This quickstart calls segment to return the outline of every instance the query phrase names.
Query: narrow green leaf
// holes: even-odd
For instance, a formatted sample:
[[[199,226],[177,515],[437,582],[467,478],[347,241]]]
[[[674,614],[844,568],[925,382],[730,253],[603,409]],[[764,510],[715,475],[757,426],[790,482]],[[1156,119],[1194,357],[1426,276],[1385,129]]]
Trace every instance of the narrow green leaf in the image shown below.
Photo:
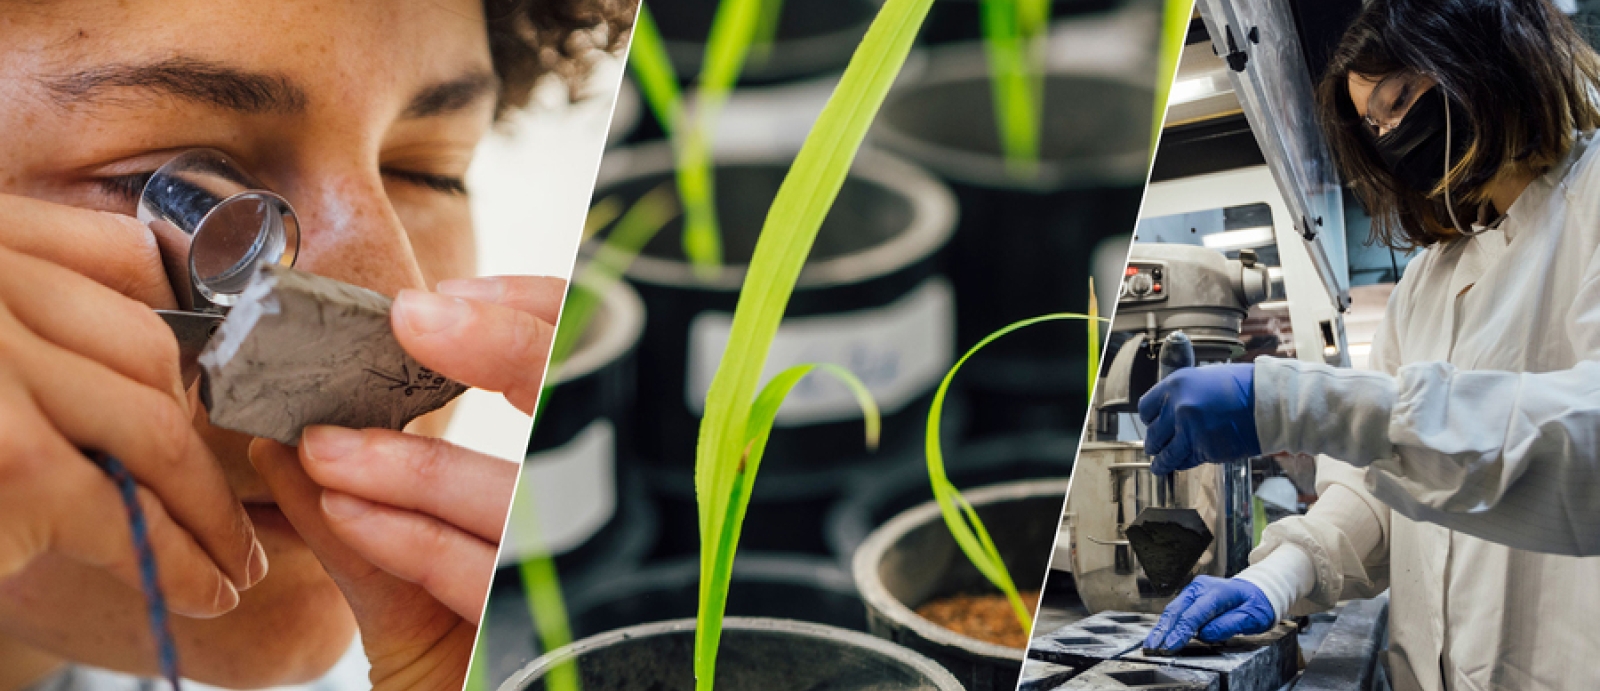
[[[949,388],[956,374],[969,358],[995,340],[1020,329],[1044,322],[1071,320],[1085,320],[1092,326],[1103,320],[1096,316],[1071,313],[1056,313],[1023,320],[1008,325],[990,334],[968,350],[947,372],[936,391],[929,411],[925,433],[925,451],[930,484],[948,529],[960,548],[979,572],[1006,596],[1024,630],[1032,630],[1032,620],[998,551],[976,512],[949,479],[945,469],[939,433],[944,402]]]
[[[572,642],[571,630],[557,571],[552,557],[540,549],[538,554],[520,563],[518,569],[531,615],[545,652],[553,651]],[[551,691],[582,691],[575,661],[570,658],[550,669],[544,679],[545,688]],[[524,494],[522,502],[513,508],[513,518],[532,540],[538,541],[541,535],[530,494]]]
[[[616,219],[623,212],[623,205],[617,195],[610,195],[592,205],[586,215],[582,237],[587,239]]]
[[[758,64],[764,64],[770,57],[772,48],[776,38],[781,18],[783,6],[783,0],[763,0],[760,14],[755,31],[750,59]]]
[[[1045,71],[1050,0],[980,0],[980,17],[987,62],[989,66],[994,115],[1008,171],[1014,177],[1026,180],[1037,176],[1040,152],[1040,131],[1043,118]]]
[[[535,426],[549,398],[555,376],[586,333],[603,296],[620,278],[640,252],[659,231],[679,213],[671,183],[664,183],[637,200],[617,222],[597,251],[595,256],[572,281],[560,314],[546,369],[546,382],[542,390],[535,417]]]
[[[1158,49],[1158,73],[1156,77],[1156,94],[1152,127],[1152,144],[1150,156],[1152,160],[1164,121],[1170,92],[1189,25],[1194,0],[1165,0],[1165,5]]]
[[[795,385],[811,372],[819,370],[832,374],[851,390],[864,413],[867,447],[877,449],[881,425],[879,408],[866,387],[853,373],[838,365],[805,363],[790,367],[776,375],[763,388],[750,408],[750,416],[745,433],[746,442],[733,476],[732,485],[725,501],[718,502],[717,510],[724,515],[715,542],[715,559],[709,572],[702,572],[701,591],[708,600],[702,601],[701,615],[697,625],[697,637],[703,632],[713,640],[719,639],[738,542],[761,460],[779,409]],[[701,677],[697,669],[697,680],[706,680],[707,688],[714,670]]]
[[[1099,317],[1098,302],[1095,290],[1093,277],[1089,278],[1089,304],[1087,328],[1088,332],[1088,389],[1089,405],[1093,405],[1095,386],[1099,376],[1101,352],[1104,346],[1099,333]]]
[[[721,247],[714,197],[714,177],[711,150],[713,125],[731,93],[750,51],[762,0],[721,0],[717,8],[706,44],[696,91],[692,119],[678,145],[678,181],[685,208],[683,247],[687,258],[701,277],[714,277],[722,262]]]
[[[770,208],[750,262],[734,314],[728,345],[708,392],[698,440],[695,478],[702,540],[700,604],[696,637],[696,688],[707,691],[712,687],[721,628],[721,604],[726,598],[726,581],[712,591],[719,551],[734,552],[737,546],[737,526],[728,526],[727,507],[739,483],[737,474],[750,442],[747,436],[751,408],[768,352],[804,262],[827,213],[838,194],[870,124],[905,61],[932,0],[886,0],[800,150]]]
[[[646,3],[641,2],[634,26],[628,56],[628,62],[637,80],[644,99],[669,139],[673,136],[682,117],[682,97],[677,76],[665,47],[665,43]]]

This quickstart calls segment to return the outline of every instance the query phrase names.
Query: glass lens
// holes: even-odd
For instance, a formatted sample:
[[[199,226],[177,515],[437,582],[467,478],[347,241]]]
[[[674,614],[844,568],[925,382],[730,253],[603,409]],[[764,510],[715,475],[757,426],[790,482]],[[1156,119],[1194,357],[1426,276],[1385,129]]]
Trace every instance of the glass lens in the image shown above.
[[[206,149],[185,151],[156,171],[142,193],[137,216],[156,232],[169,273],[177,266],[184,276],[170,275],[185,310],[203,307],[205,302],[226,307],[232,304],[248,282],[256,265],[262,261],[292,266],[298,249],[298,228],[293,209],[282,197],[267,191],[222,152]]]

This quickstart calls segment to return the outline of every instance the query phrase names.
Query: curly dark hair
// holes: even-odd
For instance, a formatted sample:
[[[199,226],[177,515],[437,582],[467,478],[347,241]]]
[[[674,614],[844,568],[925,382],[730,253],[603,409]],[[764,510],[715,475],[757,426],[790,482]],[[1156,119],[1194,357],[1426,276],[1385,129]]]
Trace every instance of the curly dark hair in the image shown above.
[[[1473,219],[1475,206],[1486,201],[1485,187],[1504,174],[1542,173],[1567,155],[1575,132],[1600,128],[1600,111],[1594,97],[1600,90],[1600,57],[1585,43],[1568,18],[1546,0],[1372,0],[1345,33],[1317,90],[1321,124],[1342,172],[1373,218],[1373,240],[1398,249],[1430,245],[1458,237],[1444,207],[1441,190],[1450,187],[1459,213]],[[1454,107],[1466,112],[1475,136],[1465,154],[1433,192],[1415,191],[1399,181],[1381,160],[1348,94],[1347,76],[1352,73],[1368,77],[1381,76],[1409,68],[1436,78]]]
[[[595,51],[613,52],[624,44],[635,17],[639,0],[484,0],[483,5],[488,25],[490,49],[495,71],[501,82],[501,92],[496,111],[497,118],[509,111],[526,106],[536,85],[545,75],[554,75],[565,81],[574,99],[592,63]]]

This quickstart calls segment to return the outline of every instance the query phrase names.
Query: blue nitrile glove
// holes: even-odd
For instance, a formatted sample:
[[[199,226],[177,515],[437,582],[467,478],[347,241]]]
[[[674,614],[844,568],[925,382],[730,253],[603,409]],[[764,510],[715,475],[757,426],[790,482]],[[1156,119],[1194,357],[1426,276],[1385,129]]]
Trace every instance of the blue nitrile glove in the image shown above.
[[[1260,445],[1255,422],[1253,377],[1255,365],[1245,363],[1211,365],[1181,369],[1159,382],[1140,398],[1138,407],[1141,420],[1148,426],[1144,451],[1154,457],[1150,470],[1158,476],[1190,468],[1205,462],[1217,463],[1260,455]]]
[[[1276,621],[1276,615],[1268,598],[1260,588],[1248,581],[1237,579],[1225,579],[1202,575],[1196,577],[1167,607],[1144,643],[1144,648],[1172,652],[1180,650],[1198,632],[1199,640],[1210,643],[1223,641],[1236,635],[1259,634],[1271,629]]]

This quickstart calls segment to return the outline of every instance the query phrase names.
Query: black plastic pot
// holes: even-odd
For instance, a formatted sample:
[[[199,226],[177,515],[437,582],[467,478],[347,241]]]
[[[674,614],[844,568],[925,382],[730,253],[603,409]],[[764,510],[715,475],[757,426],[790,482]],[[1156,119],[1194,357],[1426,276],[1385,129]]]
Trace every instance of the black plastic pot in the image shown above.
[[[786,689],[901,691],[962,691],[961,685],[947,672],[921,655],[862,633],[815,624],[774,619],[730,618],[725,619],[715,682],[719,691],[764,691]],[[501,691],[543,691],[545,674],[557,663],[575,660],[584,691],[689,691],[694,689],[693,657],[695,621],[681,620],[621,629],[585,639],[534,661],[500,687]]]
[[[1058,434],[1037,433],[990,439],[972,445],[945,449],[945,473],[958,488],[977,487],[1021,480],[1070,477],[1078,445],[1078,437]],[[830,511],[827,518],[826,535],[830,551],[848,568],[857,549],[874,529],[906,510],[933,499],[924,462],[896,468],[886,473],[862,473],[852,481],[844,496]]]
[[[511,520],[501,551],[502,563],[512,563],[531,553],[553,552],[568,569],[583,571],[583,546],[614,523],[624,502],[617,495],[618,459],[626,455],[629,441],[634,437],[632,420],[638,349],[645,322],[644,304],[625,282],[615,282],[603,297],[586,332],[565,363],[551,376],[554,383],[533,431]],[[519,530],[518,518],[531,506],[542,507],[537,520],[528,523],[529,530]],[[607,554],[596,554],[593,559],[606,559]]]
[[[872,632],[932,658],[954,674],[969,691],[1000,691],[1016,688],[1025,652],[962,636],[917,616],[913,609],[931,600],[956,594],[996,592],[968,560],[951,537],[936,503],[929,501],[896,517],[870,535],[855,553],[852,573],[868,610],[869,626]],[[989,531],[1018,589],[1037,590],[1044,581],[1068,483],[1067,479],[1007,483],[964,492]]]
[[[640,572],[656,542],[659,529],[656,509],[637,471],[624,470],[618,481],[619,506],[616,516],[590,539],[555,560],[563,596],[568,601],[585,598],[599,584],[620,576]],[[496,570],[482,624],[486,629],[483,652],[491,679],[504,679],[544,651],[529,632],[536,631],[519,572],[513,562]]]
[[[875,463],[889,463],[916,450],[927,405],[940,377],[953,359],[952,298],[937,262],[954,224],[955,208],[947,189],[917,169],[885,154],[863,150],[822,228],[798,282],[768,364],[769,372],[797,361],[837,360],[862,377],[877,395],[884,412],[881,449],[870,455],[865,448],[859,409],[842,387],[821,377],[803,383],[787,399],[765,453],[753,502],[831,501],[843,484],[842,470]],[[717,154],[717,199],[726,263],[713,279],[698,279],[682,257],[680,220],[665,226],[628,269],[627,276],[645,302],[648,318],[639,353],[635,451],[670,516],[669,501],[688,502],[689,530],[679,536],[694,550],[692,474],[700,414],[699,400],[716,369],[748,260],[771,201],[788,168],[789,156],[725,152]],[[671,149],[663,143],[612,152],[603,163],[596,197],[618,195],[626,203],[672,179]],[[762,535],[783,533],[750,517],[744,543],[748,548],[793,551],[797,547]],[[821,552],[820,522],[813,525],[815,550]]]
[[[788,619],[817,623],[866,632],[866,615],[850,576],[832,561],[823,558],[773,553],[741,553],[735,564],[726,611],[728,615]],[[638,624],[695,617],[698,601],[699,557],[685,557],[649,565],[633,573],[619,575],[599,582],[568,602],[573,634],[579,638]]]
[[[989,84],[981,52],[964,46],[937,51],[918,80],[898,86],[888,99],[872,131],[875,143],[910,159],[940,177],[958,195],[961,217],[950,251],[949,274],[957,292],[958,342],[964,349],[1005,324],[1046,313],[1086,310],[1092,249],[1106,238],[1127,233],[1135,223],[1146,173],[1153,99],[1151,85],[1102,75],[1053,72],[1047,75],[1038,177],[1021,181],[1007,172],[994,122]],[[974,435],[1041,429],[1080,429],[1087,404],[1086,332],[1081,322],[1038,325],[995,342],[965,367],[960,382],[973,397]],[[1102,305],[1115,298],[1115,286],[1101,286]]]
[[[932,4],[919,37],[924,44],[939,44],[982,40],[980,9],[980,0],[939,0]],[[1051,4],[1051,19],[1059,19],[1106,11],[1117,8],[1122,4],[1122,0],[1054,0]]]

